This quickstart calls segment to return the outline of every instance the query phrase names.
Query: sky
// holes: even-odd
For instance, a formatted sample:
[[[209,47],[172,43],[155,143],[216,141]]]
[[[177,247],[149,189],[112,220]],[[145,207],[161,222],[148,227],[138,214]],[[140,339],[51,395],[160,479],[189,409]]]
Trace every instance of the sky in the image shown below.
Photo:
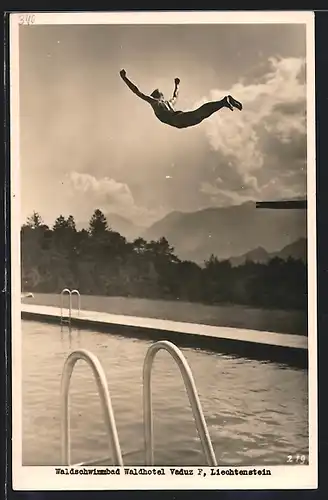
[[[105,214],[116,213],[140,225],[148,225],[172,211],[196,211],[207,207],[239,204],[249,200],[281,199],[303,196],[306,191],[306,134],[305,25],[272,24],[216,25],[73,25],[28,26],[20,28],[20,95],[21,207],[22,223],[34,211],[39,212],[47,224],[52,225],[57,216],[73,214],[77,222],[87,222],[96,208],[103,210]],[[146,94],[159,87],[169,99],[172,95],[175,76],[182,80],[176,109],[187,110],[194,109],[208,100],[217,100],[228,94],[243,102],[243,112],[224,109],[196,127],[182,130],[172,128],[158,121],[149,105],[135,96],[125,85],[118,74],[123,67],[128,77]]]

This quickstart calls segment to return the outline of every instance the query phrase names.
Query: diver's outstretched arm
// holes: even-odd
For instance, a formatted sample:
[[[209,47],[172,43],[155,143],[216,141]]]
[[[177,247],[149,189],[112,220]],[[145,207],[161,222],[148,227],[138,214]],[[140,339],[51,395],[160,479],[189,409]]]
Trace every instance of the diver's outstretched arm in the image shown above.
[[[126,73],[124,69],[123,68],[120,72],[120,75],[122,79],[130,89],[135,95],[149,103],[151,103],[156,99],[154,99],[150,96],[144,94],[127,78]]]
[[[179,92],[180,79],[179,78],[175,78],[175,87],[172,98],[171,97],[170,101],[173,105],[176,102]]]

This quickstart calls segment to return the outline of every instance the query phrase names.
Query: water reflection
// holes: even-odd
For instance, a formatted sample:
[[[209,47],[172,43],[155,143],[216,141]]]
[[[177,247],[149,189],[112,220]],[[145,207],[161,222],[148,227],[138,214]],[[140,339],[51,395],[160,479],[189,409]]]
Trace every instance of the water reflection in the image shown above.
[[[197,350],[182,349],[192,370],[219,465],[284,465],[289,454],[308,455],[308,402],[307,371],[251,360]],[[59,397],[61,373],[65,359],[71,350],[81,348],[87,349],[96,354],[105,368],[123,454],[138,450],[125,457],[125,464],[138,465],[143,463],[142,369],[145,353],[151,342],[70,328],[66,324],[61,327],[28,321],[23,323],[23,462],[27,465],[58,465],[60,458],[60,419]],[[155,444],[155,462],[159,465],[200,465],[205,463],[189,403],[177,366],[165,351],[157,354],[153,372],[153,397]],[[95,384],[89,367],[84,362],[78,362],[72,378],[71,393],[72,458],[74,462],[97,459],[107,454],[106,434]]]

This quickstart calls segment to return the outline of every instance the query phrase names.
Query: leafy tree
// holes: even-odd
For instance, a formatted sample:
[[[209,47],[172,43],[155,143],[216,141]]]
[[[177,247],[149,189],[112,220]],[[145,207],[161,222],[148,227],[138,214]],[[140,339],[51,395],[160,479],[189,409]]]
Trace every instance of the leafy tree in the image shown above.
[[[59,231],[67,228],[67,223],[65,217],[62,215],[60,215],[55,221],[53,228],[54,231]]]
[[[202,267],[193,262],[180,260],[175,254],[174,249],[164,237],[149,242],[140,237],[130,243],[119,233],[109,229],[105,215],[98,208],[91,217],[88,230],[77,231],[74,218],[71,214],[67,219],[61,214],[55,221],[51,230],[45,225],[41,215],[35,212],[29,217],[21,229],[22,288],[43,292],[59,293],[65,286],[78,288],[82,294],[115,295],[169,299],[177,299],[215,304],[225,302],[243,304],[265,308],[300,309],[306,311],[307,303],[307,266],[300,260],[290,259],[286,261],[275,258],[264,264],[248,261],[237,267],[232,267],[230,261],[218,259],[215,255],[211,255]]]
[[[67,220],[67,225],[69,229],[75,232],[76,232],[76,225],[74,217],[71,215],[70,214]]]
[[[101,210],[97,209],[96,209],[90,220],[89,225],[89,231],[92,236],[103,235],[108,229],[108,225],[107,220],[105,216]]]
[[[179,261],[178,257],[174,253],[174,249],[169,243],[165,237],[162,237],[156,241],[152,241],[148,243],[146,247],[149,254],[155,258],[155,259],[159,257],[164,258],[171,262],[177,262]]]
[[[139,237],[135,239],[132,244],[133,246],[133,250],[138,254],[145,254],[147,250],[147,243],[145,239],[141,237]]]
[[[34,211],[32,215],[27,218],[27,222],[26,223],[27,226],[33,229],[43,226],[44,224],[43,220],[40,214],[39,213]]]

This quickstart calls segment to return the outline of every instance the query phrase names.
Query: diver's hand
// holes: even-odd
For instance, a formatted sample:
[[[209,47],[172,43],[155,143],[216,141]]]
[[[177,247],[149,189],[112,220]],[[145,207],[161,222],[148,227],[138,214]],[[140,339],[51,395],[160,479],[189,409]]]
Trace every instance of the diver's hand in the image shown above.
[[[120,72],[120,76],[123,78],[127,77],[126,76],[126,72],[123,68]]]
[[[175,84],[178,85],[180,84],[180,79],[179,78],[175,78]]]

